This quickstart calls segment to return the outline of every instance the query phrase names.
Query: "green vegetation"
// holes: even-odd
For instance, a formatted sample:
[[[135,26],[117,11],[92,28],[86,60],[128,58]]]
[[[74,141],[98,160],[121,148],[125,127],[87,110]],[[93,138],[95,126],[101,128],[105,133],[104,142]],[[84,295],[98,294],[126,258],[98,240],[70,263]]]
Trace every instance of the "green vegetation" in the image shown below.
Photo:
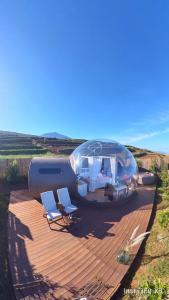
[[[9,269],[8,258],[8,243],[7,226],[8,208],[9,200],[9,196],[5,194],[0,193],[0,271],[0,299],[3,300],[14,300],[12,287]]]
[[[149,169],[150,171],[151,172],[155,174],[157,174],[157,173],[159,170],[158,164],[156,160],[153,160]]]
[[[145,156],[149,154],[151,155],[152,154],[156,154],[158,153],[145,149],[141,149],[133,146],[127,145],[125,146],[129,149],[128,150],[132,152],[135,157],[140,157]],[[160,155],[159,152],[158,155]]]
[[[15,149],[11,150],[12,149],[8,150],[0,150],[0,156],[5,155],[15,155],[24,154],[22,155],[26,154],[24,155],[40,154],[44,154],[48,152],[48,150],[46,149]]]
[[[140,159],[136,159],[137,165],[137,166],[141,168],[142,166],[142,161]]]
[[[140,150],[141,150],[147,153],[154,153],[152,151],[145,149],[140,149],[140,148],[128,145],[125,146],[127,147],[129,151],[134,152],[140,152]]]
[[[74,148],[63,148],[65,149],[61,149],[59,152],[60,154],[69,155],[73,152]]]
[[[87,140],[81,139],[65,139],[49,138],[45,138],[37,137],[37,138],[33,140],[37,143],[41,143],[50,145],[63,146],[76,146],[81,144]]]
[[[56,156],[56,154],[52,153],[48,151],[49,152],[47,152],[44,154],[29,154],[25,155],[27,154],[10,155],[0,155],[0,159],[19,159],[26,158],[41,157],[52,157]],[[57,157],[59,157],[59,156],[58,154]],[[63,155],[60,155],[61,156],[63,157]]]
[[[136,157],[140,157],[148,155],[147,154],[147,152],[140,151],[140,152],[135,153],[134,156]]]
[[[169,209],[165,209],[167,210],[161,210],[163,211],[159,212],[158,219],[158,221],[161,227],[163,228],[167,228],[169,225]]]
[[[169,202],[169,176],[168,171],[166,165],[163,165],[161,168],[160,178],[161,182],[161,187],[157,190],[159,191],[159,195],[160,199],[164,201]]]
[[[10,144],[5,143],[5,145],[1,144],[0,145],[0,150],[10,150],[25,149],[42,149],[42,147],[41,146],[26,144],[27,143],[21,144],[14,144],[10,143],[12,144],[8,143]]]
[[[142,299],[151,300],[159,300],[166,299],[167,295],[168,289],[166,284],[162,282],[158,279],[158,280],[147,281],[149,280],[143,282],[139,287],[141,289],[145,291],[147,291],[147,295],[143,295]]]
[[[14,184],[19,182],[20,178],[19,170],[16,160],[15,160],[11,162],[6,172],[5,176],[5,180],[9,183]]]
[[[149,289],[151,293],[142,294],[138,296],[138,299],[143,300],[160,300],[167,299],[167,289],[169,293],[169,234],[168,230],[169,226],[169,177],[167,167],[164,163],[159,171],[158,169],[158,174],[160,178],[160,185],[158,188],[158,201],[156,214],[153,226],[152,227],[150,235],[147,240],[144,252],[142,259],[141,264],[134,276],[130,285],[130,288],[137,289]],[[123,300],[136,299],[136,295],[128,294],[123,296]],[[155,162],[153,162],[152,170],[155,172],[157,171]]]

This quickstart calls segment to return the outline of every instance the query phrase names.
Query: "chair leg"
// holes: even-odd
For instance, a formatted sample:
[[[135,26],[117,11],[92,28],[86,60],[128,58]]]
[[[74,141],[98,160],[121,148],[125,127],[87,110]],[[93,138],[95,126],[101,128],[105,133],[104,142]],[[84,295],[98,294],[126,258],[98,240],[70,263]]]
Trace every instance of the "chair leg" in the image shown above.
[[[70,223],[65,220],[65,216],[63,216],[63,220],[66,225],[70,225],[68,224]],[[66,216],[66,219],[70,217],[68,216],[70,215]]]
[[[49,220],[47,219],[48,224],[51,231],[51,228]]]
[[[71,226],[69,225],[73,224],[73,214],[69,213],[71,214],[69,214],[66,216],[63,215],[54,221],[49,221],[48,218],[46,218],[48,223],[48,225],[51,231],[52,230],[53,230],[51,226],[52,223],[54,223],[58,225],[63,227],[64,225],[58,223],[56,222],[62,219],[63,219],[64,224],[65,222],[65,227],[67,226]],[[45,215],[44,213],[44,217],[46,217]]]
[[[52,230],[51,225],[53,223],[54,223],[60,226],[64,226],[63,225],[58,223],[57,221],[62,220],[62,218],[65,224],[66,225],[70,225],[70,224],[66,222],[63,215],[62,216],[55,220],[56,221],[52,221],[50,222],[47,218],[47,220],[50,230]]]

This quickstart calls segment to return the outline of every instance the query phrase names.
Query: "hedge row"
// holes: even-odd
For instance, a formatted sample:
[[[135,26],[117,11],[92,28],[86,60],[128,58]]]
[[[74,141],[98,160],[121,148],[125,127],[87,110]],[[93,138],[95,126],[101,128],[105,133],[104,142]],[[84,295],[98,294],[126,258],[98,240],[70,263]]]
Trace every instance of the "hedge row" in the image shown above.
[[[56,145],[63,146],[67,145],[72,146],[74,145],[77,146],[84,142],[85,142],[85,140],[77,139],[60,139],[36,138],[23,138],[19,137],[3,138],[0,137],[0,143],[3,144],[18,144],[23,143],[28,144],[26,143],[32,144],[33,139],[36,143],[44,143],[50,145]]]
[[[62,143],[43,143],[41,144],[45,146],[43,147],[47,146],[56,147],[63,147],[67,148],[65,147],[72,148],[70,147],[74,148],[79,146],[81,144],[74,144],[64,143],[66,144]]]
[[[61,154],[65,154],[69,155],[75,150],[72,148],[66,148],[68,149],[63,149],[59,150],[60,155]]]
[[[85,141],[83,140],[72,140],[66,139],[68,140],[64,139],[50,139],[44,138],[46,139],[42,138],[44,139],[35,139],[37,143],[44,143],[50,145],[57,145],[61,146],[68,145],[72,146],[75,145],[79,145]]]
[[[20,142],[27,143],[29,143],[27,142],[32,143],[32,138],[22,138],[17,137],[13,138],[0,138],[0,143],[8,143],[6,144],[13,143],[19,143]]]
[[[147,155],[147,152],[139,152],[133,155],[136,157],[141,157]]]
[[[137,152],[136,151],[135,149],[131,147],[127,147],[129,151],[133,153],[133,152]]]
[[[26,145],[19,144],[15,144],[7,145],[8,144],[2,145],[0,143],[0,150],[9,150],[24,149],[30,149],[28,150],[32,149],[30,150],[35,149],[42,149],[42,147],[30,144]]]
[[[8,144],[12,145],[14,144],[21,145],[19,144],[23,145],[21,144],[25,145],[23,144],[27,145],[31,145],[32,144],[32,140],[24,140],[10,139],[1,139],[0,137],[0,144],[6,144],[10,145]]]
[[[27,155],[32,154],[44,154],[48,152],[48,150],[46,149],[17,149],[15,150],[0,150],[0,155],[12,155],[23,154],[21,155],[27,154],[25,155],[29,154]]]

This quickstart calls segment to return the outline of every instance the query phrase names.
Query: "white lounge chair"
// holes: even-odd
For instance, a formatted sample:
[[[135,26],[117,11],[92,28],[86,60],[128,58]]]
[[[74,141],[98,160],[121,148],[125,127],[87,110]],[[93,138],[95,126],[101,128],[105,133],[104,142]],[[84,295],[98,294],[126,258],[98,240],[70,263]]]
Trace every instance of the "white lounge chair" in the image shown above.
[[[73,213],[74,212],[78,209],[76,206],[71,203],[71,201],[68,190],[67,188],[60,188],[62,189],[58,189],[57,192],[58,197],[59,201],[62,205],[63,206],[66,213],[69,214]]]
[[[46,216],[50,229],[50,223],[55,222],[58,220],[63,218],[62,213],[57,209],[55,199],[53,192],[54,191],[48,191],[46,192],[40,193],[42,202],[45,212],[45,216]]]

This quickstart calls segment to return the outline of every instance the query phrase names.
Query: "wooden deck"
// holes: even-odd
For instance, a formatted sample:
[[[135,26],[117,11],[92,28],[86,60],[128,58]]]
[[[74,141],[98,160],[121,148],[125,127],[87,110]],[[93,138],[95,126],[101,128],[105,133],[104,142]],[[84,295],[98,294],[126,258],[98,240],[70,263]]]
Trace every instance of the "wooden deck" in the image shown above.
[[[116,208],[98,208],[84,206],[80,205],[79,210],[82,220],[72,228],[69,232],[58,225],[53,225],[54,230],[50,230],[46,220],[43,216],[43,209],[40,203],[31,197],[27,191],[16,191],[11,193],[9,209],[8,227],[9,235],[9,260],[16,297],[21,300],[46,299],[52,300],[79,299],[86,296],[89,300],[98,299],[103,300],[110,299],[118,288],[122,279],[128,270],[129,265],[123,265],[116,262],[116,256],[126,242],[135,227],[140,223],[139,233],[145,232],[147,228],[152,210],[153,203],[155,192],[155,188],[151,187],[142,187],[138,189],[138,194],[122,207]],[[133,254],[137,254],[139,246],[135,246]],[[20,283],[20,289],[18,289]]]
[[[88,192],[86,196],[84,197],[87,201],[92,202],[94,201],[98,203],[104,203],[102,204],[106,203],[109,204],[111,203],[109,199],[108,200],[108,196],[105,196],[105,189],[103,188],[98,188],[100,189],[96,189],[95,192]],[[128,194],[130,197],[132,194],[132,193],[129,189]],[[116,193],[114,197],[116,200]]]
[[[110,203],[110,201],[107,196],[103,195],[105,194],[105,190],[103,189],[96,189],[96,191],[94,192],[89,192],[84,198],[89,201],[96,201],[100,203],[106,203],[104,202]]]

